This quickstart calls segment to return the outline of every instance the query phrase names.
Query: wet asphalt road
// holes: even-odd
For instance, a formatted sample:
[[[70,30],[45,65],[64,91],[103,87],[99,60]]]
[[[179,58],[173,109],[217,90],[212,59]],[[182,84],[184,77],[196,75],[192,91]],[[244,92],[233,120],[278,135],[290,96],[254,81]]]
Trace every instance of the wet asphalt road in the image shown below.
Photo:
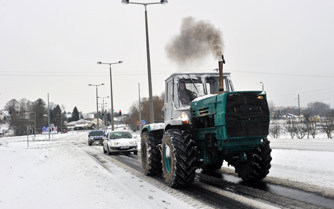
[[[179,190],[184,194],[196,199],[214,208],[254,208],[226,197],[201,187],[202,183],[210,186],[235,193],[246,197],[259,200],[271,204],[280,208],[334,208],[334,198],[329,197],[325,197],[320,194],[315,192],[305,191],[296,188],[292,188],[264,181],[256,184],[248,184],[244,182],[239,178],[233,175],[224,173],[223,170],[209,174],[204,174],[198,169],[196,179],[193,185],[187,189]],[[140,153],[137,155],[114,155],[108,156],[102,153],[102,146],[87,146],[87,143],[81,142],[83,143],[74,143],[81,148],[88,150],[88,153],[103,157],[105,159],[115,160],[137,171],[142,174],[143,172],[140,159]],[[162,177],[155,177],[154,179],[164,184]]]

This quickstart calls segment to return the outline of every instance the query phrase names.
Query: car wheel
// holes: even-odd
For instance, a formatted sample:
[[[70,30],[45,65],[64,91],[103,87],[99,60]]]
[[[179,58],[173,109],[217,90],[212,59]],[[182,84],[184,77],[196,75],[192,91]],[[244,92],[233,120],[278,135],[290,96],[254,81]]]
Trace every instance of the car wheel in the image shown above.
[[[109,147],[107,147],[107,155],[111,155],[112,154],[109,149]]]
[[[103,153],[104,153],[108,152],[106,151],[104,146],[102,144],[103,148]]]
[[[137,155],[139,153],[136,151],[132,153],[135,155]]]
[[[93,144],[89,142],[88,141],[88,145],[91,146]]]

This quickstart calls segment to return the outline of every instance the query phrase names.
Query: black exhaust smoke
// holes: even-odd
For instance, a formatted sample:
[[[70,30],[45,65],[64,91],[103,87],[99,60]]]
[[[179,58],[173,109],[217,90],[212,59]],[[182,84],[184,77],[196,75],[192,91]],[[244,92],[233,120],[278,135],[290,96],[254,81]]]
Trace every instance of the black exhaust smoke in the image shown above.
[[[219,60],[223,51],[223,42],[222,35],[221,31],[216,28],[210,23],[202,20],[198,20],[198,21],[191,17],[186,17],[188,18],[184,18],[180,30],[180,34],[176,35],[166,46],[167,57],[179,64],[187,64],[193,61],[197,61],[204,58],[209,54],[213,55],[215,59]]]

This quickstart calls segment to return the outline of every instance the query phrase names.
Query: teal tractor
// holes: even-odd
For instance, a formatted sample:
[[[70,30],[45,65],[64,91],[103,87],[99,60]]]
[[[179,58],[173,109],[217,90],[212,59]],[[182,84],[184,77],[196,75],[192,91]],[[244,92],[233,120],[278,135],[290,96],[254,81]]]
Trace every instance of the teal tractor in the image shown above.
[[[170,187],[181,188],[190,185],[194,180],[197,168],[208,172],[220,169],[224,161],[235,168],[235,172],[245,181],[259,181],[266,177],[271,166],[271,149],[267,138],[270,118],[266,95],[264,91],[234,91],[229,73],[223,73],[223,61],[219,61],[219,73],[176,73],[167,78],[165,84],[164,123],[157,123],[145,125],[141,133],[141,157],[144,173],[149,176],[155,176],[163,174],[165,181]]]

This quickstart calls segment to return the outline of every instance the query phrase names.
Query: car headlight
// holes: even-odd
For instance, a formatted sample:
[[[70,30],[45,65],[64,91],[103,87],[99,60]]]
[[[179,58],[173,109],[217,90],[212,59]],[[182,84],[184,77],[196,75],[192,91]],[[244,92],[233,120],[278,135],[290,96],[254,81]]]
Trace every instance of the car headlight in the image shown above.
[[[137,145],[137,142],[135,141],[131,141],[130,144],[133,145]]]
[[[182,120],[183,124],[189,124],[189,119],[188,115],[184,112],[182,112],[179,117],[178,119]]]
[[[118,143],[113,141],[111,141],[110,144],[110,146],[117,146]]]

